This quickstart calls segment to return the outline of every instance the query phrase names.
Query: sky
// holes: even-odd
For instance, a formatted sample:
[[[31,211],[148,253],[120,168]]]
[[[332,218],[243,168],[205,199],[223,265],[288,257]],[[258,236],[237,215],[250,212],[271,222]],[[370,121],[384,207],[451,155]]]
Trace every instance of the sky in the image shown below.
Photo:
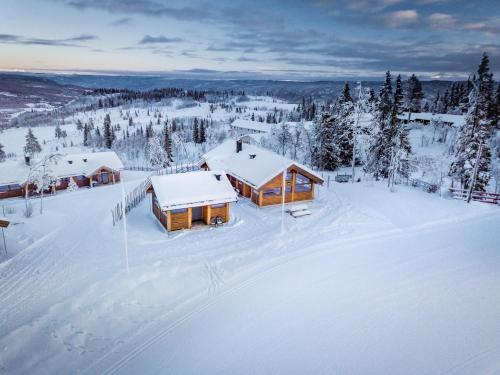
[[[208,77],[310,79],[381,78],[386,70],[405,75],[415,73],[423,79],[462,79],[475,71],[483,52],[489,53],[494,72],[500,75],[500,0],[252,0],[222,0],[216,1],[186,0],[2,0],[0,6],[0,70],[41,70],[114,73],[118,72],[195,74]]]

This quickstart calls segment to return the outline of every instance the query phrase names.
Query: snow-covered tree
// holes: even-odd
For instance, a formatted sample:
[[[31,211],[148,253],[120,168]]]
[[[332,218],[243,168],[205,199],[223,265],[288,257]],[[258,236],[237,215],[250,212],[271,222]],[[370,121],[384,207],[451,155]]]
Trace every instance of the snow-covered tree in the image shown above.
[[[372,104],[370,100],[371,94],[369,90],[364,90],[360,81],[357,88],[357,100],[354,105],[353,119],[352,126],[352,140],[351,138],[352,150],[351,154],[352,158],[351,160],[352,176],[352,182],[355,182],[355,172],[356,158],[358,158],[360,153],[360,149],[358,145],[360,144],[359,140],[364,130],[363,118],[366,118],[372,109]]]
[[[170,135],[169,129],[167,123],[165,122],[164,130],[163,135],[163,148],[167,156],[169,164],[173,161],[172,146],[172,141]]]
[[[83,134],[83,145],[85,146],[89,146],[90,142],[91,135],[90,130],[90,129],[89,125],[85,124],[84,123]]]
[[[320,119],[315,122],[314,127],[315,148],[314,153],[314,164],[321,169],[333,171],[340,165],[340,156],[339,158],[340,151],[337,144],[334,141],[334,135],[335,117],[330,113],[325,111],[322,114]]]
[[[26,142],[24,147],[24,151],[25,155],[32,157],[34,154],[39,153],[42,151],[41,147],[36,137],[33,133],[31,128],[29,128],[28,131],[27,135],[25,136]]]
[[[74,191],[78,189],[79,188],[77,183],[76,182],[73,177],[69,177],[69,180],[67,188],[68,191]]]
[[[411,74],[413,75],[408,79],[406,91],[405,96],[405,110],[409,113],[408,118],[410,121],[411,117],[411,113],[416,113],[421,112],[422,101],[424,96],[422,85],[418,78],[417,78],[415,74]]]
[[[4,162],[6,159],[6,154],[3,148],[5,147],[1,144],[0,145],[0,162]]]
[[[51,190],[57,178],[52,168],[53,163],[57,162],[61,155],[54,154],[50,154],[45,156],[35,165],[31,168],[29,173],[28,180],[28,185],[32,184],[39,195],[40,199],[40,214],[44,213],[43,212],[43,199],[45,191]],[[30,189],[26,189],[27,192]]]
[[[202,144],[206,142],[206,129],[205,125],[203,121],[201,121],[199,129],[199,137],[198,142]]]
[[[113,128],[112,130],[110,115],[106,114],[103,124],[104,134],[103,133],[106,148],[110,149],[112,146],[114,138],[113,133]]]
[[[150,138],[147,146],[147,152],[151,166],[158,168],[164,168],[170,165],[170,160],[169,156],[165,150],[159,137],[155,136]]]
[[[365,167],[365,171],[372,174],[376,179],[381,178],[387,178],[389,173],[390,158],[391,158],[389,147],[390,143],[390,134],[392,107],[392,78],[389,70],[386,74],[385,82],[379,94],[379,98],[376,104],[373,108],[372,116],[373,116],[372,128],[370,132],[370,140],[367,154],[367,158]]]
[[[279,124],[275,126],[273,126],[273,132],[276,139],[279,150],[279,152],[283,155],[285,155],[287,150],[288,145],[291,143],[292,139],[292,135],[290,131],[290,128],[287,122],[284,121]]]
[[[472,81],[473,87],[469,95],[468,104],[468,109],[465,123],[460,127],[455,150],[454,160],[451,165],[449,174],[460,181],[461,185],[466,189],[470,188],[475,178],[473,190],[485,191],[491,176],[491,156],[490,141],[495,119],[495,105],[493,95],[493,75],[490,71],[488,55],[484,54],[478,69],[477,77]]]
[[[199,131],[198,120],[195,116],[193,124],[193,133],[192,138],[193,136],[193,142],[195,143],[199,143]]]
[[[332,110],[332,114],[334,118],[333,137],[333,141],[336,145],[339,151],[338,159],[341,165],[348,165],[352,159],[352,144],[354,125],[354,103],[350,91],[349,84],[345,84],[342,94],[336,102]]]
[[[57,124],[55,128],[55,138],[59,139],[62,138],[62,130],[59,124]]]

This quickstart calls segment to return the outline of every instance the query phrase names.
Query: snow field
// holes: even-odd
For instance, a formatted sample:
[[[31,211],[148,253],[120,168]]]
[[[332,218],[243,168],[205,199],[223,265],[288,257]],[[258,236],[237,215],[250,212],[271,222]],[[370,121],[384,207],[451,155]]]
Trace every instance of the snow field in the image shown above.
[[[10,217],[23,222],[8,229],[9,248],[17,244],[19,253],[0,265],[0,279],[5,287],[0,292],[0,367],[5,373],[138,373],[302,373],[306,372],[379,373],[486,373],[500,365],[500,323],[496,317],[498,308],[500,253],[498,253],[500,212],[494,207],[448,200],[400,186],[394,194],[378,183],[331,184],[330,189],[320,188],[318,200],[309,205],[313,215],[298,219],[285,214],[285,234],[281,233],[281,207],[259,209],[244,199],[231,206],[231,222],[222,228],[194,230],[167,235],[151,213],[148,198],[128,215],[130,274],[125,273],[122,226],[112,227],[109,208],[121,198],[120,185],[62,193],[46,199],[44,213],[25,220],[21,215],[22,200],[7,200],[7,204],[16,210]],[[125,172],[125,190],[129,191],[139,184],[145,173]]]

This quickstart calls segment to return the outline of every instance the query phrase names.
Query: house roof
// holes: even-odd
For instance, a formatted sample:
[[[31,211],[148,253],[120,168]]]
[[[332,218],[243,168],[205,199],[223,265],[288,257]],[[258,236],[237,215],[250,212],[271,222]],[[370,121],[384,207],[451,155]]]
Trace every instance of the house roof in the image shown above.
[[[450,123],[455,126],[460,126],[464,124],[465,120],[465,116],[461,115],[445,114],[434,113],[428,112],[424,112],[420,113],[411,113],[411,121],[430,121],[434,120],[439,121]],[[408,112],[403,112],[399,117],[404,120],[408,119]]]
[[[237,201],[237,195],[230,183],[224,171],[197,171],[193,172],[182,173],[151,177],[151,184],[156,196],[158,203],[162,210],[180,209],[185,208],[225,203]]]
[[[263,132],[267,133],[271,131],[271,124],[255,121],[243,119],[235,119],[231,124],[230,126],[248,130],[252,131]]]
[[[208,166],[212,170],[223,170],[251,186],[257,189],[261,187],[282,172],[287,169],[294,166],[308,174],[317,181],[322,183],[324,179],[309,168],[299,163],[275,153],[256,146],[244,143],[242,145],[242,151],[236,153],[236,145],[234,140],[228,140],[204,155],[202,159]]]
[[[60,159],[50,165],[55,176],[60,177],[64,177],[82,175],[89,176],[102,167],[105,167],[115,171],[119,171],[125,168],[115,152],[98,152],[96,153],[86,153],[62,155]],[[0,185],[13,184],[24,184],[29,176],[30,167],[25,164],[24,160],[8,160],[0,164]],[[33,159],[31,166],[35,166],[38,161]]]

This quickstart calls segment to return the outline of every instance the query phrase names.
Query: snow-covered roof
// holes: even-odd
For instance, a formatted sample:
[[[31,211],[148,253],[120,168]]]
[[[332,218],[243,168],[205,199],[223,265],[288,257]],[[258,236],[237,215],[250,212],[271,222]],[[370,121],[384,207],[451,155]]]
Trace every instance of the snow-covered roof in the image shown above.
[[[120,171],[124,169],[122,162],[118,157],[115,152],[98,152],[94,153],[86,153],[62,155],[57,161],[52,163],[50,167],[56,177],[64,177],[82,175],[89,176],[102,167],[106,167],[115,171]],[[38,160],[33,160],[30,166],[26,165],[24,160],[10,160],[0,163],[0,185],[13,184],[24,184],[28,178],[30,169],[37,164]]]
[[[266,133],[271,131],[271,124],[255,121],[243,119],[235,119],[231,124],[230,126],[253,131],[262,132],[266,132]]]
[[[52,168],[56,175],[60,177],[79,175],[89,176],[102,167],[106,167],[115,171],[120,171],[124,169],[124,167],[121,161],[115,152],[99,152],[97,153],[93,153],[71,154],[62,156]]]
[[[296,166],[322,182],[323,178],[307,167],[299,163],[275,153],[256,146],[244,143],[242,145],[242,151],[236,153],[236,141],[232,140],[228,140],[204,155],[202,159],[208,165],[211,170],[223,170],[251,186],[258,189],[280,173],[292,166]]]
[[[465,117],[463,115],[443,114],[427,112],[420,113],[412,113],[410,117],[411,121],[432,121],[432,120],[445,122],[450,123],[455,126],[459,126],[463,125],[465,121]],[[404,120],[408,119],[408,112],[405,112],[398,117]]]
[[[224,171],[197,171],[193,172],[182,173],[151,177],[151,183],[159,204],[162,210],[167,210],[218,204],[237,201],[237,195],[230,183]]]

